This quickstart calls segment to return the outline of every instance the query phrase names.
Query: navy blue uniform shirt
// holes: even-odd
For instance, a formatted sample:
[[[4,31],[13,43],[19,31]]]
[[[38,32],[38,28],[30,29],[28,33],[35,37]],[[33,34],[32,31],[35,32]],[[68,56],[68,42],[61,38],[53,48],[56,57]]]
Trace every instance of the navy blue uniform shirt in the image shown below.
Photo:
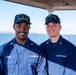
[[[47,68],[49,75],[76,75],[76,64],[75,56],[74,56],[76,51],[76,47],[71,43],[65,39],[61,36],[60,36],[59,40],[54,44],[53,45],[50,39],[48,39],[48,40],[44,42],[40,45],[45,53],[47,61]],[[74,61],[75,61],[75,62],[71,62]]]
[[[16,42],[15,43],[15,38],[9,42],[5,44],[0,47],[0,75],[47,75],[45,68],[46,62],[44,56],[43,58],[43,53],[40,47],[35,43],[29,39],[28,40],[26,44],[25,45],[21,45]]]

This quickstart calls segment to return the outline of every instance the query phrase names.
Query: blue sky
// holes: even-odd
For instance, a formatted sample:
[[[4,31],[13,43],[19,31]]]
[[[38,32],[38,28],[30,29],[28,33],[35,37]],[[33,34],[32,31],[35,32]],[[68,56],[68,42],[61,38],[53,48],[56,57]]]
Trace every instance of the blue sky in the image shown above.
[[[24,13],[30,16],[31,21],[32,25],[31,26],[30,33],[44,33],[45,35],[46,31],[44,23],[45,23],[45,18],[48,14],[48,11],[43,9],[33,7],[19,4],[5,1],[1,0],[0,1],[0,32],[14,32],[12,25],[13,27],[14,19],[15,15],[20,13]],[[72,11],[66,10],[68,11],[64,10],[65,11],[60,10],[62,11],[54,11],[53,14],[57,14],[61,19],[61,23],[62,27],[61,34],[76,34],[76,10],[70,10]]]

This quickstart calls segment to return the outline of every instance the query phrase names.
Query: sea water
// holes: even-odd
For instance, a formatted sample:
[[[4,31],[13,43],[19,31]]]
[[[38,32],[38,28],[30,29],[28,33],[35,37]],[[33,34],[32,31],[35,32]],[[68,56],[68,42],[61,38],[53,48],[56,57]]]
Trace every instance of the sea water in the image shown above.
[[[32,33],[31,35],[30,33],[28,37],[33,41],[38,44],[42,43],[43,42],[49,38],[50,37],[46,34],[40,34]],[[0,34],[0,45],[1,45],[8,42],[8,41],[12,40],[15,36],[15,34]],[[75,45],[76,45],[76,35],[62,35],[64,38],[71,42]]]

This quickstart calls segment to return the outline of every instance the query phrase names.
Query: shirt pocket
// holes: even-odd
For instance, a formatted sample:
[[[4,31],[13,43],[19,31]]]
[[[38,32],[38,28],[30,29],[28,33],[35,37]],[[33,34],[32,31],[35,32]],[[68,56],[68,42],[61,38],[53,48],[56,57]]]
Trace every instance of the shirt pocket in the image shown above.
[[[63,66],[66,66],[67,60],[67,55],[56,55],[56,59],[57,63]]]
[[[11,57],[7,59],[7,70],[9,74],[10,72],[10,74],[16,71],[16,67],[17,61],[15,57],[16,56],[11,56]]]
[[[36,55],[32,54],[34,55],[29,55],[28,60],[30,64],[37,63],[38,61],[38,55]]]

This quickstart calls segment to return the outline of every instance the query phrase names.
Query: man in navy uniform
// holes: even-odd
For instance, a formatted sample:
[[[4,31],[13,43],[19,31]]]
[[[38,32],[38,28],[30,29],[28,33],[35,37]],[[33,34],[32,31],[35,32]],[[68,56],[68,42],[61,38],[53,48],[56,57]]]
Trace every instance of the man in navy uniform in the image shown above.
[[[15,16],[15,18],[13,28],[14,28],[16,37],[14,38],[9,42],[5,44],[0,47],[0,75],[45,75],[47,74],[45,68],[46,62],[44,56],[43,58],[43,53],[40,47],[35,43],[28,38],[28,36],[31,22],[30,24],[30,17],[27,15],[23,14],[19,14]]]
[[[45,19],[46,30],[50,38],[44,42],[40,45],[44,51],[46,56],[47,62],[47,70],[49,74],[50,75],[76,75],[76,67],[75,62],[72,62],[72,59],[74,61],[75,60],[76,61],[74,58],[76,58],[74,55],[75,55],[76,49],[74,45],[70,42],[65,39],[60,35],[60,31],[62,27],[61,24],[60,19],[57,15],[53,14],[49,14],[51,15],[48,15]],[[74,65],[73,63],[74,63],[75,63]]]

